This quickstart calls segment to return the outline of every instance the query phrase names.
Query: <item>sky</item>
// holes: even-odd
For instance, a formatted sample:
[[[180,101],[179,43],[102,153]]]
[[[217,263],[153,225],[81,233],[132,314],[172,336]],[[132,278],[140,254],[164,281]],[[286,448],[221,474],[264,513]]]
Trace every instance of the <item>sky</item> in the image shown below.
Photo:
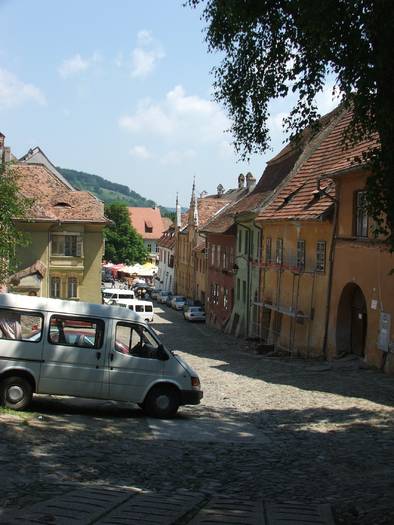
[[[249,163],[239,162],[231,143],[233,138],[225,131],[231,124],[222,107],[212,100],[212,67],[219,64],[219,55],[208,54],[199,12],[183,5],[184,0],[118,0],[110,2],[101,0],[0,0],[0,19],[2,36],[0,44],[0,131],[6,135],[6,143],[18,158],[38,145],[55,165],[99,175],[111,181],[126,185],[143,196],[163,206],[174,207],[177,192],[182,206],[188,206],[194,177],[197,192],[214,193],[220,183],[227,189],[236,187],[238,175],[250,171],[259,180],[265,165],[283,146],[285,138],[280,124],[292,105],[292,100],[277,100],[270,105],[271,151],[266,154],[252,157]],[[332,85],[328,84],[326,90],[319,96],[318,105],[322,115],[337,105],[331,96]]]

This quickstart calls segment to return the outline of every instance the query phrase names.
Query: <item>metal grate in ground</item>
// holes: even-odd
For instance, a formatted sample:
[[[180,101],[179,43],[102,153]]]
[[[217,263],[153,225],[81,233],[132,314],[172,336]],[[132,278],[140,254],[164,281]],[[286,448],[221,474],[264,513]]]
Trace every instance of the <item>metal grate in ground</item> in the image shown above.
[[[335,525],[329,505],[321,505],[290,503],[272,503],[261,500],[255,501],[240,497],[220,496],[210,497],[202,493],[189,491],[164,492],[150,492],[129,488],[96,486],[98,487],[82,487],[16,512],[0,512],[0,525],[17,525],[29,524],[46,525],[133,525],[267,525]]]

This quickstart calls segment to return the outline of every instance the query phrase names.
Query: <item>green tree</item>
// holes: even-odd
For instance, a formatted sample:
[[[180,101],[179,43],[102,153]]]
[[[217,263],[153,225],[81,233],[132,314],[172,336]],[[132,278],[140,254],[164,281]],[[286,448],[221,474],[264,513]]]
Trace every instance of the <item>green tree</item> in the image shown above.
[[[29,243],[29,239],[23,232],[19,231],[15,221],[20,220],[27,220],[29,211],[31,208],[32,200],[27,198],[19,192],[18,185],[18,176],[17,172],[11,163],[0,162],[0,283],[6,283],[9,276],[16,271],[17,265],[16,248],[19,246],[25,246]]]
[[[105,205],[105,215],[112,221],[111,225],[106,227],[104,231],[106,240],[105,245],[105,259],[114,263],[123,263],[127,264],[144,263],[147,259],[148,254],[145,248],[142,237],[138,234],[131,224],[127,206],[119,203]]]
[[[243,159],[251,154],[265,151],[269,147],[268,101],[295,93],[298,99],[285,122],[292,139],[306,126],[315,125],[319,117],[315,97],[323,88],[329,73],[335,76],[335,88],[343,105],[353,110],[353,120],[343,140],[348,144],[377,136],[380,144],[364,155],[362,160],[368,163],[373,173],[367,184],[369,210],[380,226],[380,231],[390,234],[391,249],[394,249],[394,62],[392,55],[394,27],[394,1],[388,0],[186,0],[193,7],[203,4],[203,18],[206,24],[206,39],[210,51],[219,51],[223,58],[214,71],[214,98],[225,105],[231,119],[236,149]],[[382,212],[386,213],[387,225],[382,221]]]

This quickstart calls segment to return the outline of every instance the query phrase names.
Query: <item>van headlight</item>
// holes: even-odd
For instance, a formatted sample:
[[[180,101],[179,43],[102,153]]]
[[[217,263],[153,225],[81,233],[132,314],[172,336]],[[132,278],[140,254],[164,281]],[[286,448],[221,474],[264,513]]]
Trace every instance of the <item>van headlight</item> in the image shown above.
[[[198,377],[194,376],[191,377],[191,382],[192,388],[197,389],[199,390],[201,385],[200,386],[200,381]]]

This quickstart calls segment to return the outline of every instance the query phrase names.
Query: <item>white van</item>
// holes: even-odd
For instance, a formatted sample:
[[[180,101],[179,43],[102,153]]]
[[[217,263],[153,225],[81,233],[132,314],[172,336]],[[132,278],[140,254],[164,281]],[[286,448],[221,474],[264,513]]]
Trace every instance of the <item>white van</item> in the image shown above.
[[[33,393],[74,396],[137,403],[147,414],[157,417],[173,417],[180,405],[198,404],[203,396],[198,375],[185,361],[163,346],[155,333],[138,314],[120,307],[10,294],[0,294],[0,404],[16,410],[25,409],[31,402]]]
[[[109,305],[116,305],[122,307],[127,308],[137,313],[147,322],[153,322],[154,316],[153,304],[151,301],[147,301],[134,299],[120,299],[116,301],[110,301]]]
[[[104,288],[102,291],[102,300],[103,304],[111,304],[115,301],[116,303],[124,299],[126,300],[135,299],[135,295],[134,291],[130,290],[113,288]]]

